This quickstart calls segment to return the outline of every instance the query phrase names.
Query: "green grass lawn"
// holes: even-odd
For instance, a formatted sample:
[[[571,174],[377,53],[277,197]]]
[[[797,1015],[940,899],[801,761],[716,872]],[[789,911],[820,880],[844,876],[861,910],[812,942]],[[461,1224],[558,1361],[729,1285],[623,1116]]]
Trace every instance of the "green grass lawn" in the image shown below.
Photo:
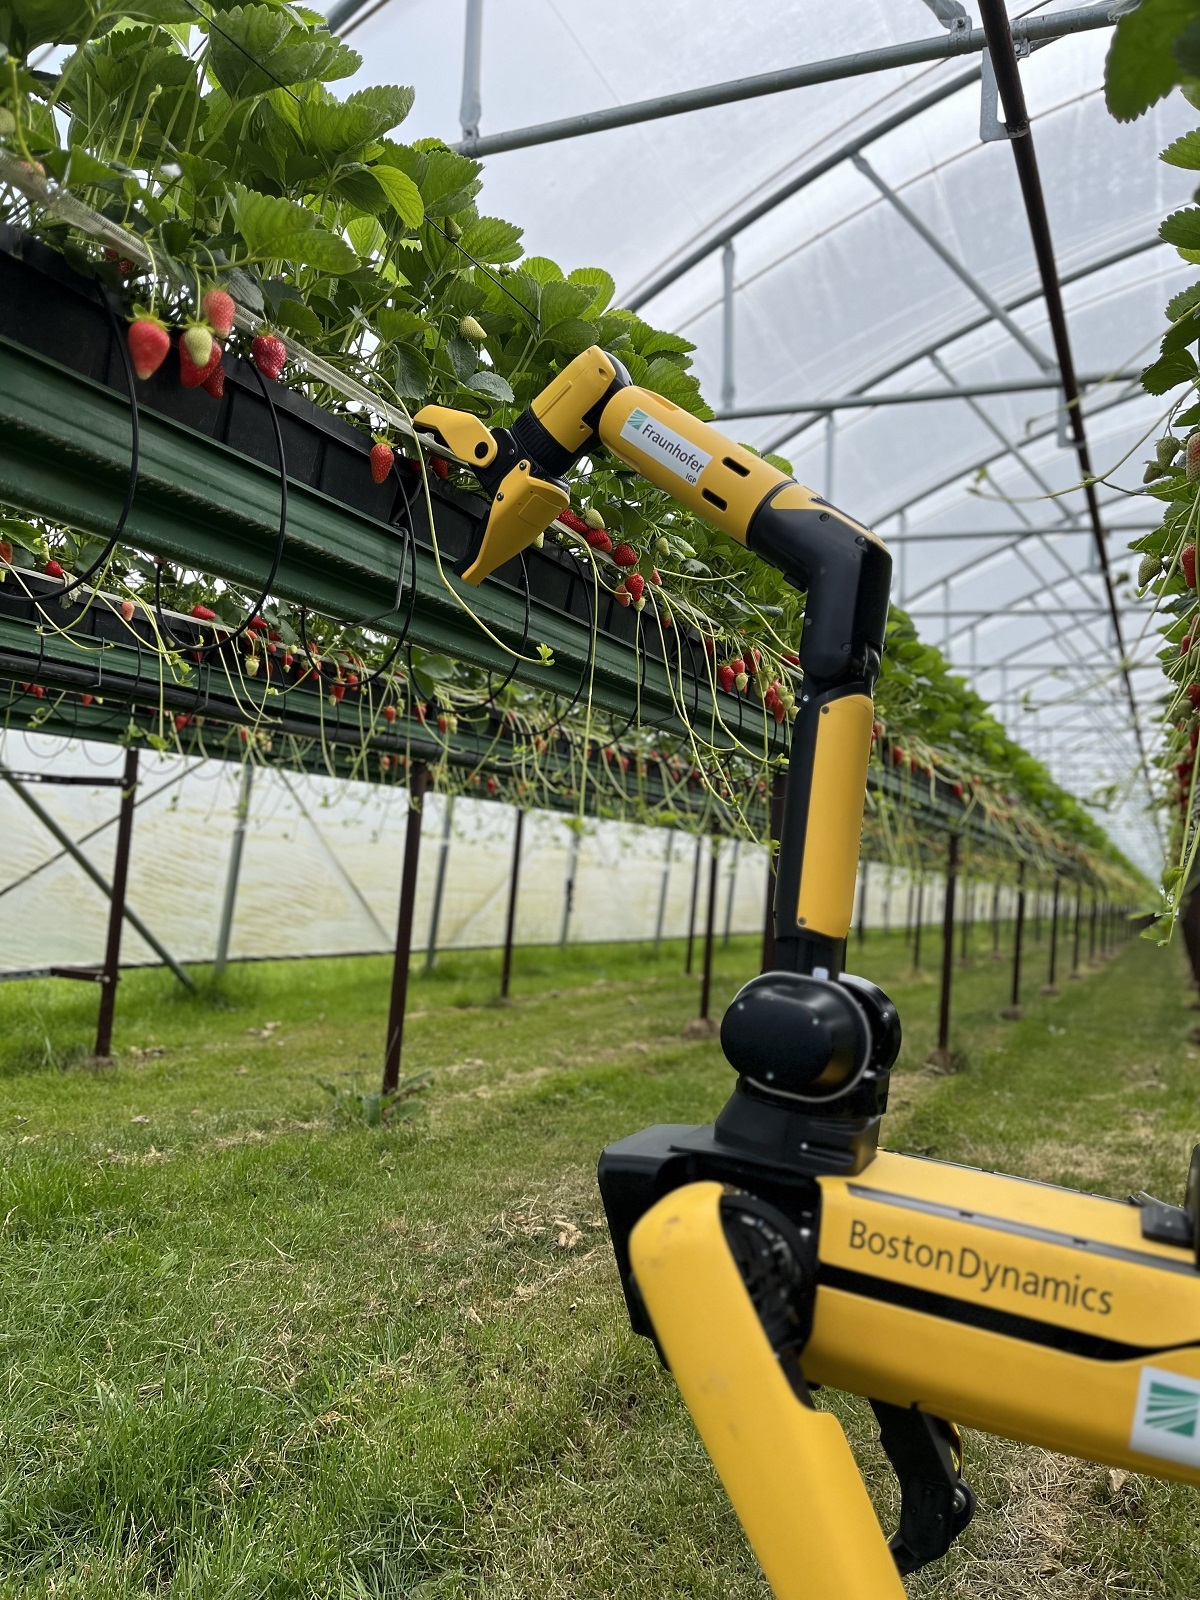
[[[513,1004],[495,1006],[496,955],[452,955],[412,984],[404,1070],[432,1074],[405,1121],[381,1129],[346,1118],[321,1084],[373,1090],[380,1063],[389,974],[384,959],[266,964],[231,971],[223,1000],[183,995],[163,973],[130,974],[118,996],[117,1064],[94,1071],[86,1059],[97,997],[86,986],[46,982],[0,986],[0,1383],[0,1596],[520,1597],[764,1597],[766,1592],[670,1380],[627,1328],[593,1177],[600,1147],[651,1122],[709,1120],[733,1081],[715,1043],[681,1036],[698,1000],[677,945],[520,952]],[[893,1085],[890,1145],[1120,1195],[1143,1186],[1177,1201],[1200,1118],[1200,1087],[1180,955],[1135,942],[1117,961],[1043,998],[1045,944],[1031,951],[1026,1019],[1001,1023],[1008,969],[983,958],[956,974],[955,1040],[964,1069],[952,1077],[928,1071],[937,993],[931,972],[913,976],[902,936],[871,935],[850,964],[888,987],[905,1017],[906,1045]],[[968,1455],[981,1513],[948,1562],[909,1583],[917,1596],[1200,1596],[1200,1500],[1190,1491],[971,1436]],[[888,1523],[895,1503],[864,1404],[837,1398]],[[752,940],[718,951],[717,1009],[756,967]]]

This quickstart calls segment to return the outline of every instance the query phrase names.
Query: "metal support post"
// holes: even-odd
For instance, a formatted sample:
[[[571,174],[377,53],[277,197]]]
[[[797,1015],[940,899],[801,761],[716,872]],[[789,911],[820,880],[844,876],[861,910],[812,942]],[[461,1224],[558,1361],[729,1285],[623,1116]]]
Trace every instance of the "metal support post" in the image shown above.
[[[249,811],[253,778],[253,765],[247,759],[242,767],[233,833],[213,971],[214,980],[219,982],[223,976],[228,958],[228,951],[234,916],[242,855]]]
[[[427,785],[427,767],[425,762],[417,761],[412,764],[409,791],[410,807],[407,822],[391,992],[382,1088],[384,1094],[394,1092],[399,1086],[402,1048],[423,815],[423,803]]]
[[[913,971],[920,970],[924,891],[924,878],[922,874],[918,880],[916,898],[916,911],[913,954]]]
[[[723,292],[721,405],[724,410],[731,410],[735,404],[734,353],[734,303],[735,246],[730,239],[722,247],[722,286]]]
[[[74,860],[102,893],[111,900],[113,892],[112,887],[70,836],[13,775],[7,768],[0,764],[0,775],[33,813],[66,853]],[[127,904],[123,906],[123,917],[184,986],[190,989],[195,987],[192,978],[155,936],[137,914]]]
[[[716,907],[718,886],[719,840],[714,836],[710,843],[710,863],[703,966],[699,1016],[703,1020],[707,1020],[709,1016]]]
[[[869,864],[864,859],[860,864],[857,928],[857,938],[860,948],[865,941],[866,931],[868,880]]]
[[[656,919],[654,942],[656,952],[661,943],[667,903],[675,833],[675,829],[668,829],[667,834],[666,849],[660,887]]]
[[[945,1068],[950,1066],[949,1037],[954,960],[954,920],[957,872],[959,860],[959,840],[957,835],[950,835],[943,912],[943,941],[937,1048],[930,1060],[932,1064]]]
[[[442,832],[439,842],[435,884],[424,967],[427,973],[434,969],[437,949],[437,943],[448,863],[448,856],[453,824],[454,796],[448,796],[444,808]]]
[[[1056,983],[1057,963],[1057,946],[1060,898],[1060,879],[1056,873],[1053,884],[1050,935],[1050,945],[1047,982],[1042,991],[1045,995],[1058,995]]]
[[[786,793],[786,772],[778,768],[773,775],[769,809],[769,830],[764,925],[761,964],[761,969],[764,973],[775,968],[776,953],[774,915],[774,903],[776,883],[775,846],[781,834]]]
[[[1074,920],[1072,965],[1070,975],[1070,979],[1077,980],[1081,977],[1079,971],[1082,913],[1082,889],[1077,889],[1076,903]]]
[[[567,870],[565,883],[563,912],[559,942],[560,948],[567,945],[570,920],[573,904],[581,841],[581,833],[579,828],[574,828],[572,832],[571,842],[569,848]]]
[[[483,0],[467,0],[464,42],[462,95],[460,109],[460,124],[464,140],[478,139],[481,117],[481,64]]]
[[[1019,870],[1013,956],[1011,996],[1010,1005],[1001,1012],[1001,1016],[1009,1020],[1019,1020],[1022,1014],[1020,1000],[1021,963],[1026,904],[1024,884],[1024,865]]]
[[[138,772],[138,749],[132,746],[126,750],[124,766],[107,935],[94,1055],[99,1059],[110,1058],[117,985],[120,980],[120,953]]]
[[[732,919],[740,852],[740,839],[735,839],[733,845],[732,859],[728,879],[726,909],[723,937],[723,944],[727,949],[730,943]]]
[[[516,815],[503,956],[500,994],[502,999],[507,999],[509,995],[518,894],[519,876],[525,815],[524,810],[518,809]]]
[[[692,972],[696,910],[697,910],[703,842],[703,835],[698,833],[696,840],[692,887],[690,903],[687,942],[685,962],[685,974],[690,976]]]

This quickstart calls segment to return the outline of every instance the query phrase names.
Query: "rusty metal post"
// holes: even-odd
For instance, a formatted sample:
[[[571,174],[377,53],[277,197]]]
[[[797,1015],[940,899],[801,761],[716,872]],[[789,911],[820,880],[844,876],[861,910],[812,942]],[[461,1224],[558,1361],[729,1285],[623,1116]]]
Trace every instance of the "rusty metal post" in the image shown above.
[[[120,952],[138,775],[139,752],[134,746],[126,750],[123,773],[105,956],[102,976],[96,1039],[94,1055],[99,1059],[110,1058],[117,985],[120,980]]]
[[[775,967],[776,955],[774,908],[776,877],[774,848],[781,834],[786,793],[786,772],[782,769],[776,769],[772,782],[769,811],[768,865],[761,965],[762,972],[772,971]]]
[[[714,835],[710,842],[710,860],[708,902],[707,901],[703,969],[699,1017],[708,1020],[711,985],[715,921],[718,887],[719,841]]]
[[[959,860],[959,840],[957,835],[951,834],[949,844],[943,915],[943,942],[937,1049],[938,1065],[949,1065],[949,1036],[954,958],[954,919],[957,871]]]
[[[395,951],[382,1088],[385,1094],[395,1091],[399,1083],[402,1047],[423,814],[423,802],[427,785],[427,767],[425,762],[417,761],[412,764],[409,789],[410,805],[407,822]]]
[[[525,814],[519,807],[516,812],[516,818],[502,966],[500,996],[505,999],[509,996],[518,892],[519,876]]]
[[[1020,994],[1021,963],[1025,916],[1024,864],[1019,869],[1018,880],[1016,918],[1014,936],[1011,997],[1010,1005],[1001,1012],[1001,1016],[1014,1021],[1021,1017]]]

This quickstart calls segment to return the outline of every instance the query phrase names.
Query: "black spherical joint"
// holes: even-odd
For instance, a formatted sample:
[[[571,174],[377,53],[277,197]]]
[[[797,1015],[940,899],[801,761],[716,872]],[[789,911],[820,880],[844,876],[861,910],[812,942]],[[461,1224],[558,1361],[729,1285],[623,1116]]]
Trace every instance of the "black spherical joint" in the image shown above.
[[[721,1042],[724,1055],[737,1072],[763,1091],[811,1102],[827,1101],[847,1092],[867,1068],[873,1042],[868,1018],[852,993],[837,982],[776,970],[753,979],[738,992],[722,1020]]]

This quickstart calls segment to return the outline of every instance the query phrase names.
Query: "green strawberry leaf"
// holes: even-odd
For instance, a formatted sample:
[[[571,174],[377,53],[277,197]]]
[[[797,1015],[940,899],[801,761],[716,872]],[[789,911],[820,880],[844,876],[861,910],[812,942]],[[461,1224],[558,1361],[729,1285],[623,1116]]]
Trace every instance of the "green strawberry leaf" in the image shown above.
[[[1160,153],[1160,158],[1163,162],[1181,168],[1192,170],[1200,169],[1200,129],[1192,129],[1172,142],[1169,146]]]
[[[483,217],[466,227],[458,243],[464,253],[478,261],[491,265],[510,263],[519,259],[523,252],[520,243],[523,230],[515,225],[497,218]]]
[[[585,267],[572,270],[566,278],[569,284],[585,287],[593,291],[591,300],[585,306],[583,314],[589,318],[594,319],[607,309],[615,293],[615,282],[609,273],[598,267]]]
[[[321,322],[312,310],[302,302],[289,297],[281,300],[275,315],[276,322],[285,330],[297,334],[301,339],[311,342],[319,340],[324,331]]]
[[[1145,0],[1136,10],[1120,18],[1107,57],[1105,73],[1106,103],[1111,114],[1119,121],[1130,121],[1141,115],[1181,81],[1184,74],[1171,49],[1178,37],[1200,12],[1199,0]]]
[[[1198,371],[1195,357],[1185,348],[1162,356],[1144,370],[1141,376],[1142,385],[1146,392],[1153,395],[1164,395],[1181,383],[1194,380]]]
[[[420,191],[410,176],[396,167],[385,163],[379,163],[368,169],[383,192],[389,204],[407,228],[415,229],[423,222],[425,213]]]
[[[1170,214],[1160,226],[1159,235],[1163,241],[1183,249],[1196,250],[1200,249],[1200,207],[1188,207]]]
[[[489,369],[481,369],[475,373],[465,385],[471,391],[485,395],[502,404],[512,404],[515,397],[511,386],[501,375]]]
[[[432,371],[424,352],[409,344],[398,344],[395,348],[392,383],[396,393],[402,398],[408,400],[422,400],[429,391],[432,383]]]
[[[277,259],[308,266],[335,275],[354,271],[358,266],[358,257],[346,241],[322,227],[315,213],[282,197],[270,196],[237,187],[233,196],[234,213],[238,229],[251,255],[259,259]]]

